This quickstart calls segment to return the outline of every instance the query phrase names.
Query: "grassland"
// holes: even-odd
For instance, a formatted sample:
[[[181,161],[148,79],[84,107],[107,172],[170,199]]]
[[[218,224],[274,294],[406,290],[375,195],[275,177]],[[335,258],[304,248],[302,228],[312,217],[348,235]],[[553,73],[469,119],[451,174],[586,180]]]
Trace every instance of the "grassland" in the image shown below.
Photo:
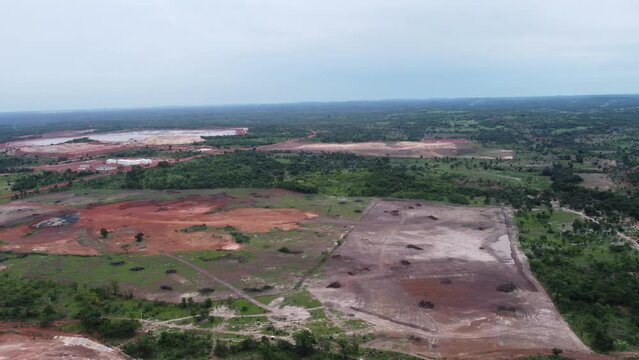
[[[179,256],[208,271],[220,276],[240,289],[248,289],[256,295],[273,295],[291,288],[320,263],[325,255],[347,229],[342,226],[310,221],[297,230],[284,230],[276,229],[263,233],[240,233],[245,240],[238,251],[205,250],[182,252]],[[132,290],[135,295],[151,299],[178,301],[185,296],[199,297],[198,290],[202,288],[213,288],[212,297],[220,300],[231,295],[225,288],[208,280],[192,268],[163,255],[117,254],[107,254],[100,256],[86,256],[29,254],[21,257],[9,254],[3,263],[6,267],[5,272],[12,276],[36,279],[50,279],[67,283],[85,284],[91,286],[105,286],[114,281],[124,288]],[[214,196],[224,194],[224,211],[243,207],[296,208],[319,215],[321,219],[357,220],[370,201],[366,198],[346,198],[314,194],[308,195],[279,190],[233,189],[166,191],[141,190],[127,191],[87,190],[48,194],[28,199],[34,204],[81,207],[96,203],[106,204],[123,201],[152,199],[158,201],[168,201],[190,196]],[[199,236],[218,235],[226,230],[209,226],[197,228]],[[283,247],[288,249],[288,253],[282,252]]]
[[[107,286],[113,281],[117,282],[124,287],[135,289],[137,294],[141,295],[158,289],[160,285],[169,283],[180,291],[180,284],[168,278],[167,271],[174,270],[182,277],[193,281],[197,280],[197,273],[188,266],[160,255],[156,256],[149,256],[117,254],[98,256],[49,255],[41,254],[29,254],[25,256],[14,257],[3,262],[8,268],[4,271],[11,276],[22,278],[53,279],[66,283],[74,283],[96,287]],[[144,268],[139,271],[131,271],[136,268]]]

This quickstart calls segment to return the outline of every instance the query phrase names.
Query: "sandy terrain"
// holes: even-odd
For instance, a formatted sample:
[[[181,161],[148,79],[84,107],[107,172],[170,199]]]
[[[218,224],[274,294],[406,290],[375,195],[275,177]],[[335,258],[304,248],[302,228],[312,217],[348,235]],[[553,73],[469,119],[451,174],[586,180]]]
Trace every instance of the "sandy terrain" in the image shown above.
[[[107,143],[139,143],[151,145],[168,144],[188,144],[201,141],[203,136],[217,136],[240,135],[246,133],[247,128],[222,128],[218,129],[206,129],[182,130],[178,129],[172,130],[147,130],[97,133],[87,132],[82,132],[75,134],[60,135],[59,133],[45,134],[40,137],[19,140],[6,143],[7,146],[17,147],[26,146],[43,146],[59,144],[76,139],[80,137],[86,137],[95,141]]]
[[[87,338],[73,334],[66,333],[53,329],[34,328],[25,323],[0,323],[0,360],[11,359],[21,360],[42,359],[58,359],[87,360],[91,359],[120,360],[132,359],[119,350],[109,347]]]
[[[619,187],[607,174],[599,173],[581,173],[576,174],[584,180],[580,185],[586,187],[586,188],[597,189],[605,191]]]
[[[232,250],[240,247],[226,232],[204,231],[186,232],[182,230],[191,226],[205,224],[210,228],[223,227],[229,225],[245,232],[266,232],[274,228],[286,230],[297,228],[300,221],[316,217],[312,214],[289,208],[270,209],[264,208],[239,208],[226,211],[221,209],[230,198],[223,194],[209,196],[194,196],[172,201],[138,200],[95,205],[82,208],[43,205],[41,211],[32,207],[21,210],[15,204],[0,206],[0,213],[10,214],[13,225],[22,221],[21,225],[0,229],[0,238],[3,242],[0,249],[22,252],[45,252],[55,254],[97,255],[104,252],[122,252],[152,254],[163,252],[210,249],[223,249]],[[99,232],[102,227],[110,231],[106,239],[100,237]],[[137,233],[144,233],[143,241],[134,241]]]
[[[0,144],[0,150],[11,149],[17,154],[71,156],[90,156],[114,151],[143,146],[192,144],[203,141],[203,136],[219,136],[244,135],[249,132],[247,128],[218,128],[220,129],[154,130],[128,131],[118,132],[94,133],[90,131],[60,132],[45,134],[40,136],[26,137],[13,141]],[[66,143],[66,142],[86,136],[95,142]]]
[[[448,156],[456,154],[458,150],[458,145],[466,142],[462,140],[437,140],[418,142],[411,142],[407,141],[397,142],[373,142],[351,143],[318,143],[308,142],[301,140],[292,140],[277,144],[264,146],[259,148],[261,150],[283,150],[298,151],[321,152],[349,152],[362,155],[375,156],[417,157],[421,156],[428,157],[435,157]]]
[[[135,164],[135,162],[140,160],[140,158],[130,158],[128,159],[102,159],[92,160],[74,161],[56,164],[42,165],[34,167],[32,168],[36,171],[44,171],[63,172],[67,170],[76,171],[107,172],[127,171],[132,169],[133,166],[148,167],[155,167],[161,162],[175,163],[177,160],[170,158],[153,158],[147,159],[151,161],[149,164]],[[181,158],[180,162],[189,160],[192,158]],[[134,164],[128,164],[127,160]],[[114,161],[118,161],[118,163],[113,163]]]
[[[440,140],[406,141],[390,142],[333,143],[319,143],[309,142],[302,140],[292,140],[281,143],[259,147],[258,149],[263,151],[280,150],[297,151],[320,152],[347,152],[361,155],[370,156],[411,157],[444,157],[449,156],[472,155],[480,150],[478,144],[472,143],[465,140],[455,139],[442,139]],[[476,157],[512,159],[514,152],[507,150],[500,150],[497,152],[489,153]]]
[[[389,342],[378,340],[375,345],[427,356],[445,356],[472,358],[481,353],[508,354],[558,348],[583,352],[588,351],[559,315],[543,289],[530,274],[524,256],[511,246],[510,237],[516,236],[500,208],[446,206],[413,201],[379,201],[369,211],[327,263],[326,276],[312,284],[311,292],[325,304],[374,324],[379,332],[388,337]]]
[[[94,160],[78,161],[56,164],[43,165],[34,167],[32,168],[36,171],[44,171],[63,172],[67,170],[76,171],[93,171],[91,172],[100,171],[110,171],[112,172],[118,170],[130,170],[132,166],[113,164],[107,164],[103,158],[99,160]],[[160,161],[164,161],[164,159],[152,159],[152,163],[148,165],[142,165],[143,167],[157,165]]]
[[[16,147],[16,154],[50,156],[69,156],[73,157],[82,156],[90,156],[102,154],[119,150],[123,150],[133,148],[133,146],[128,146],[120,144],[96,142],[92,142],[90,143],[74,143],[38,146],[22,146]]]

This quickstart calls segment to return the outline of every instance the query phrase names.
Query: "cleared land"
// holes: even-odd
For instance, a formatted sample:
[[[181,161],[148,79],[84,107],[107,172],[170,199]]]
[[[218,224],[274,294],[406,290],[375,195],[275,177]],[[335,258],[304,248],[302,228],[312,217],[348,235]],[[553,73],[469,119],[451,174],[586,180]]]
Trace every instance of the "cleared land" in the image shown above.
[[[233,286],[256,296],[279,294],[293,289],[318,265],[339,239],[361,215],[369,199],[348,199],[319,195],[306,195],[284,190],[222,189],[218,190],[156,191],[85,190],[41,195],[0,207],[0,249],[26,253],[37,251],[45,254],[15,254],[2,261],[6,273],[13,276],[104,286],[115,280],[124,288],[143,298],[179,302],[184,296],[202,300],[208,297],[223,299],[234,294],[192,268],[163,254],[176,252],[179,257],[223,279]],[[38,229],[33,225],[59,218],[66,216],[68,223]],[[103,227],[110,231],[104,239],[98,231]],[[134,237],[139,231],[145,234],[139,243]]]
[[[477,158],[488,158],[513,159],[513,151],[509,150],[492,150],[482,149],[479,144],[469,142],[465,140],[451,139],[441,140],[407,141],[387,142],[336,143],[318,143],[301,140],[294,140],[288,141],[278,144],[263,146],[258,149],[265,151],[276,150],[317,152],[347,152],[361,155],[370,156],[411,157],[436,157],[459,156],[473,156]]]
[[[577,175],[583,179],[583,182],[579,185],[592,189],[596,189],[604,191],[616,189],[620,187],[618,183],[617,185],[607,174],[601,173],[578,173]]]
[[[120,150],[124,150],[143,146],[192,144],[203,141],[203,137],[220,136],[243,135],[248,132],[248,128],[220,128],[216,129],[194,129],[182,130],[178,129],[168,130],[150,130],[96,133],[90,131],[60,132],[45,134],[38,136],[26,136],[20,139],[0,144],[0,151],[26,155],[43,155],[50,156],[54,155],[74,157],[81,156],[91,156]],[[77,139],[86,139],[81,142]]]
[[[140,158],[133,158],[129,159],[119,159],[122,160],[129,160],[134,164],[122,163],[110,163],[105,159],[76,161],[54,164],[42,165],[31,168],[35,171],[41,171],[64,172],[68,170],[73,171],[111,172],[120,171],[126,171],[131,170],[133,166],[150,167],[155,167],[161,162],[175,163],[176,159],[153,158],[147,159],[151,161],[148,163],[138,164],[134,162],[144,160]],[[190,160],[189,158],[180,161]]]
[[[231,236],[224,232],[217,233],[201,230],[231,226],[245,232],[267,232],[275,228],[286,230],[297,228],[300,221],[312,218],[317,215],[296,209],[241,208],[224,210],[224,205],[233,200],[231,196],[222,193],[211,196],[192,196],[172,201],[138,200],[92,205],[83,208],[55,205],[34,206],[29,209],[19,202],[0,207],[0,211],[15,223],[24,220],[23,224],[0,230],[0,237],[4,243],[0,249],[21,252],[44,252],[52,254],[96,255],[106,252],[139,252],[147,254],[176,251],[221,249],[232,250],[241,248]],[[103,228],[108,231],[108,235],[102,237],[99,231]]]
[[[348,236],[344,244],[333,253],[327,264],[325,277],[313,282],[310,291],[326,305],[376,325],[377,332],[387,335],[386,341],[379,337],[373,345],[427,356],[478,357],[523,354],[555,347],[575,351],[588,351],[558,314],[547,294],[532,276],[522,255],[511,242],[515,234],[509,223],[508,215],[500,208],[447,206],[413,201],[378,201]]]
[[[28,327],[24,324],[8,323],[0,323],[0,359],[16,359],[20,360],[43,359],[93,359],[116,360],[125,360],[131,358],[119,350],[101,344],[88,338],[51,329]]]

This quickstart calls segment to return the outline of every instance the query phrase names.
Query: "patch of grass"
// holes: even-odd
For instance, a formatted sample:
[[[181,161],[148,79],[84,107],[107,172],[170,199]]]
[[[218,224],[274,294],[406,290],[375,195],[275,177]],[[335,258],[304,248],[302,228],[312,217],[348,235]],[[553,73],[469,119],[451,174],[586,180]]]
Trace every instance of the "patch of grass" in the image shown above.
[[[317,336],[334,336],[343,332],[343,330],[334,324],[334,323],[327,319],[323,319],[321,320],[314,320],[306,322],[306,327]]]
[[[367,349],[365,348],[360,350],[360,354],[364,359],[371,360],[418,360],[422,358],[420,358],[401,353],[394,352],[390,351],[373,349]]]
[[[350,329],[357,330],[366,329],[364,328],[370,327],[368,323],[362,320],[356,319],[350,319],[344,321],[344,324],[350,328]]]
[[[243,250],[237,251],[228,251],[206,250],[201,250],[197,251],[192,251],[179,254],[186,259],[202,266],[205,266],[211,263],[227,260],[232,261],[241,262],[243,263],[248,261],[254,256],[251,252]]]
[[[268,322],[268,319],[264,316],[258,316],[256,317],[236,317],[228,319],[227,320],[225,325],[225,329],[233,331],[241,331],[250,328],[255,327]]]
[[[115,281],[123,285],[139,287],[157,287],[158,284],[166,279],[166,271],[170,269],[178,270],[181,276],[187,278],[194,278],[198,275],[195,270],[183,264],[160,255],[155,256],[129,255],[123,254],[102,256],[45,255],[39,254],[30,254],[24,257],[11,259],[5,263],[12,265],[5,271],[13,276],[40,279],[47,279],[69,283],[87,284],[93,286],[107,286],[111,281]],[[128,271],[132,268],[145,268],[145,271]],[[122,264],[117,266],[111,264]]]
[[[302,290],[297,292],[290,295],[284,300],[283,305],[288,305],[309,308],[321,307],[321,302],[316,299],[306,290]]]
[[[267,305],[278,297],[278,295],[262,295],[264,296],[259,296],[255,297],[256,300],[263,304]]]
[[[237,312],[242,315],[252,315],[263,314],[267,311],[263,309],[245,299],[237,299],[229,301],[229,307]]]
[[[370,200],[367,198],[350,198],[312,194],[311,195],[293,194],[283,196],[271,205],[276,208],[295,208],[315,213],[321,216],[332,217],[339,217],[351,219],[359,219],[363,211],[367,206]]]

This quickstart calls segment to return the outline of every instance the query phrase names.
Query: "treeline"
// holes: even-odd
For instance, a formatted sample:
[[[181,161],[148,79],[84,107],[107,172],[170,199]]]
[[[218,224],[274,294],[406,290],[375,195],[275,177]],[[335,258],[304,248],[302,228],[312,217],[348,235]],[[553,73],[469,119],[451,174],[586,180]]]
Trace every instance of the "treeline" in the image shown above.
[[[318,337],[306,329],[292,334],[293,342],[282,339],[270,339],[264,336],[257,340],[250,336],[239,341],[231,341],[217,338],[213,345],[210,333],[170,331],[163,331],[158,334],[152,333],[145,334],[133,341],[126,344],[123,348],[126,353],[134,358],[151,359],[210,359],[212,347],[214,356],[220,359],[233,359],[294,360],[300,359],[317,360],[352,360],[357,359],[380,360],[416,360],[417,358],[408,355],[371,349],[364,349],[359,347],[359,339],[346,337],[333,338],[324,336]]]
[[[110,305],[130,296],[119,292],[117,284],[103,288],[90,288],[85,286],[71,285],[61,285],[51,281],[43,280],[15,279],[5,275],[0,278],[0,320],[7,321],[13,320],[28,321],[37,321],[41,327],[48,327],[54,320],[74,318],[79,320],[82,327],[85,332],[104,338],[127,338],[133,336],[140,325],[137,320],[113,320],[103,317],[107,314],[118,314],[118,310]],[[81,309],[75,312],[69,310],[74,308]]]
[[[28,172],[33,170],[27,167],[41,164],[43,162],[47,162],[52,160],[50,159],[45,159],[34,157],[3,156],[0,156],[0,173]]]
[[[573,172],[573,168],[556,164],[552,167],[547,168],[543,171],[543,175],[549,176],[552,181],[552,195],[560,200],[562,204],[570,207],[574,209],[583,209],[588,216],[613,216],[617,213],[624,216],[629,216],[639,219],[639,194],[635,193],[631,194],[608,191],[598,191],[578,186],[582,179]]]
[[[58,172],[46,171],[27,174],[19,177],[13,180],[13,183],[10,190],[19,192],[34,189],[45,186],[54,184],[71,182],[72,181],[95,173],[87,171],[74,172],[68,169],[64,172]]]
[[[108,286],[94,287],[76,284],[62,284],[47,280],[22,278],[15,278],[3,273],[0,278],[0,321],[27,321],[36,322],[45,327],[50,326],[53,321],[63,319],[77,319],[86,333],[105,338],[126,338],[134,335],[139,327],[138,321],[125,319],[133,314],[142,318],[152,318],[160,316],[165,313],[176,314],[176,316],[196,316],[207,311],[214,304],[210,301],[196,302],[189,298],[181,304],[174,304],[161,301],[150,301],[133,298],[131,292],[122,290],[117,282],[111,281]],[[0,262],[29,255],[1,252]]]
[[[265,153],[253,151],[237,151],[223,155],[200,158],[189,162],[174,164],[166,164],[150,169],[137,168],[125,173],[93,180],[82,186],[103,188],[150,189],[198,189],[242,187],[247,188],[282,188],[307,193],[318,193],[342,196],[375,196],[405,198],[415,198],[433,201],[443,201],[461,204],[468,204],[476,197],[485,196],[523,206],[536,200],[528,196],[527,189],[484,189],[477,187],[461,185],[453,175],[435,174],[423,169],[416,169],[393,163],[387,158],[373,158],[341,153],[324,154],[308,153]]]

